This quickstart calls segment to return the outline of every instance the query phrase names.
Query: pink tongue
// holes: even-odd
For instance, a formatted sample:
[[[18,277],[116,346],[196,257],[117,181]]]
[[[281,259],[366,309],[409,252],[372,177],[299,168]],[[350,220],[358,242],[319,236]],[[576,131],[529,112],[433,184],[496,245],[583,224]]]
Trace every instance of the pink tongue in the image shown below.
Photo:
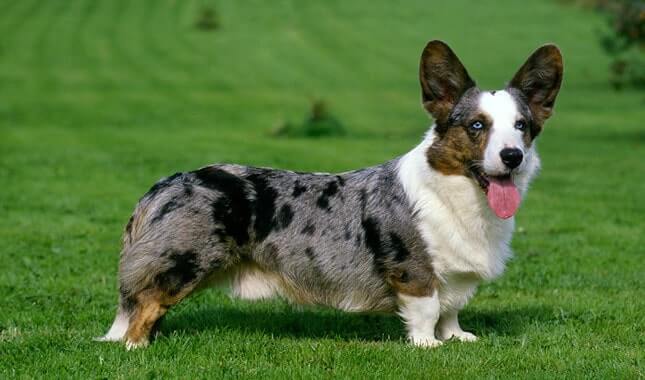
[[[489,205],[494,212],[499,218],[506,219],[512,217],[516,212],[520,203],[520,196],[516,187],[510,177],[500,178],[489,177],[489,183],[487,195]]]

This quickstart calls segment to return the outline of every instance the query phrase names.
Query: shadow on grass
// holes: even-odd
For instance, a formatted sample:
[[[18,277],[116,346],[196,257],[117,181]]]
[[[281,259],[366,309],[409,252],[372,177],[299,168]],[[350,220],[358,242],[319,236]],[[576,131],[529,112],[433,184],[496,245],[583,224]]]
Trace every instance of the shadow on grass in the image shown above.
[[[526,331],[528,326],[533,325],[543,325],[553,323],[557,319],[554,309],[543,305],[523,306],[514,307],[504,306],[497,309],[491,309],[466,312],[460,314],[460,325],[466,330],[482,336],[490,335],[509,336],[520,336]]]
[[[405,339],[405,331],[402,321],[395,315],[346,313],[330,310],[297,310],[284,309],[272,310],[239,308],[227,307],[204,307],[192,312],[173,313],[160,325],[160,331],[164,336],[176,331],[189,335],[216,330],[230,330],[243,332],[258,333],[279,337],[298,338],[323,338],[338,339],[347,341],[354,340],[385,341]],[[529,325],[549,323],[555,319],[553,310],[543,306],[531,306],[529,307],[503,308],[497,310],[465,311],[460,317],[462,328],[481,336],[491,335],[514,336],[521,335]]]

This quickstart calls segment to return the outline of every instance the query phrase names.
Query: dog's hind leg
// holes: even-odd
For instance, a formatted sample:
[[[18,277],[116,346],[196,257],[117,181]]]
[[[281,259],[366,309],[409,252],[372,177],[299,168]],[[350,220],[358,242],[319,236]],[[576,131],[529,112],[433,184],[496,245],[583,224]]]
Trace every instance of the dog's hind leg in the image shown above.
[[[233,258],[222,249],[215,248],[201,249],[182,249],[165,247],[161,250],[162,254],[152,254],[143,249],[138,254],[128,255],[122,262],[120,274],[120,281],[121,295],[128,310],[130,310],[127,330],[124,337],[127,349],[147,346],[150,335],[156,324],[170,308],[180,302],[198,288],[208,286],[213,279],[219,275],[224,275],[229,267]]]
[[[160,289],[148,289],[140,293],[135,297],[136,299],[133,312],[129,319],[129,324],[124,338],[128,350],[140,347],[144,347],[148,344],[151,333],[155,325],[164,315],[170,307],[176,304],[191,292],[192,288],[187,288],[179,294],[171,295],[165,291]]]
[[[180,253],[170,249],[171,254],[164,254],[159,257],[151,256],[157,264],[144,272],[139,271],[143,276],[134,282],[132,277],[121,273],[121,291],[130,311],[127,330],[124,336],[124,340],[128,349],[146,346],[152,331],[156,324],[169,308],[175,305],[193,292],[204,280],[207,276],[210,268],[202,268],[196,262],[198,257],[191,251]]]

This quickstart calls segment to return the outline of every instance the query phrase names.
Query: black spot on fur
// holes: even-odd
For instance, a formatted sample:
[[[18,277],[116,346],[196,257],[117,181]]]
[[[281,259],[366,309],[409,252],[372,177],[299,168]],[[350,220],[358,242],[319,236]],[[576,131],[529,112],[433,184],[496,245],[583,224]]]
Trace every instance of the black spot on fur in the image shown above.
[[[209,262],[209,270],[216,270],[221,268],[224,264],[223,260],[221,258],[215,257],[216,258],[212,258]]]
[[[184,183],[184,195],[188,197],[192,196],[194,191],[193,192],[193,187],[192,185],[188,183]]]
[[[192,250],[181,252],[174,250],[170,250],[164,254],[163,259],[168,260],[171,264],[170,268],[164,272],[157,275],[155,279],[155,284],[160,288],[166,291],[169,295],[173,296],[180,292],[185,286],[193,281],[197,277],[198,269],[196,253]]]
[[[359,198],[360,198],[361,215],[364,216],[365,216],[365,212],[367,204],[367,190],[364,188],[360,190]]]
[[[177,197],[173,197],[173,198],[163,205],[159,212],[156,216],[151,219],[151,224],[156,223],[162,220],[169,213],[183,206],[184,204],[185,203],[179,201]]]
[[[313,225],[311,221],[308,221],[304,228],[301,231],[302,234],[313,235],[316,229],[314,225]]]
[[[355,245],[356,247],[360,247],[362,243],[362,237],[360,233],[357,233],[355,239]]]
[[[398,235],[394,233],[390,233],[389,235],[391,243],[392,248],[395,254],[394,256],[394,260],[399,263],[403,262],[409,257],[410,253],[402,240]]]
[[[317,200],[317,206],[320,208],[325,210],[329,212],[331,209],[329,205],[329,199],[335,195],[338,191],[338,181],[333,181],[328,183]]]
[[[274,219],[276,208],[275,202],[278,195],[275,189],[268,184],[266,173],[255,173],[246,178],[253,183],[256,192],[255,211],[255,217],[254,228],[256,235],[257,241],[263,241],[268,235],[274,227]]]
[[[181,176],[183,174],[178,172],[168,177],[162,179],[153,185],[143,197],[144,198],[149,198],[149,199],[153,198],[162,190],[166,188],[172,184],[174,180]]]
[[[278,215],[278,222],[279,226],[283,229],[288,227],[291,224],[294,214],[289,204],[284,204],[281,208]]]
[[[132,226],[134,219],[134,215],[132,215],[129,219],[129,220],[125,228],[125,234],[129,236],[131,234]]]
[[[129,295],[129,291],[125,289],[121,288],[120,291],[121,297],[121,301],[120,299],[121,306],[125,311],[129,313],[133,311],[136,305],[136,300],[133,296]]]
[[[337,174],[336,178],[339,186],[342,187],[345,185],[345,180],[342,176],[338,175]]]
[[[308,247],[305,249],[305,253],[308,258],[313,261],[314,259],[315,261],[315,252],[313,248],[312,247]]]
[[[344,238],[347,242],[348,241],[351,239],[351,231],[347,225],[345,227],[344,234]]]
[[[292,194],[293,197],[296,198],[303,194],[303,193],[307,191],[307,186],[301,185],[299,181],[296,180],[294,186]]]
[[[364,231],[366,247],[370,250],[374,258],[375,269],[380,273],[384,273],[384,267],[386,256],[382,246],[381,236],[380,235],[378,222],[374,218],[368,217],[362,221],[362,226]]]
[[[214,228],[213,234],[219,236],[222,242],[232,238],[239,247],[245,244],[249,241],[249,228],[251,217],[251,212],[247,204],[238,204],[236,199],[232,199],[226,196],[223,196],[212,202],[211,207],[213,220],[224,228]]]
[[[227,235],[233,238],[238,245],[245,245],[249,240],[249,228],[252,216],[252,203],[248,196],[246,182],[241,178],[231,173],[215,167],[206,167],[194,172],[196,178],[200,181],[202,185],[210,189],[220,192],[222,194],[211,204],[213,220],[217,223],[221,223],[225,229],[217,229],[213,232],[225,240]]]

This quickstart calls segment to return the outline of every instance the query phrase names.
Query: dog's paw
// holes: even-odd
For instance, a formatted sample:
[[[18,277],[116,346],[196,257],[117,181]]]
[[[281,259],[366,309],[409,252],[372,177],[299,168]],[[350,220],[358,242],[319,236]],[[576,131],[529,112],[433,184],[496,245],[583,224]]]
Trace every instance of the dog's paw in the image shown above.
[[[452,331],[439,333],[439,338],[443,341],[454,339],[463,342],[474,342],[478,340],[478,337],[473,334],[472,333],[460,330],[461,331]]]
[[[433,348],[441,346],[444,343],[439,340],[433,337],[410,337],[410,340],[414,346],[426,348]]]
[[[130,340],[126,340],[125,345],[126,350],[130,351],[133,350],[147,347],[149,343],[147,339],[142,339],[136,342]]]
[[[478,340],[477,336],[469,332],[464,331],[460,329],[456,331],[452,330],[437,330],[437,334],[440,340],[445,341],[453,339],[463,342],[474,342]]]
[[[453,335],[453,337],[462,342],[474,342],[478,340],[477,336],[469,332],[463,331]]]

